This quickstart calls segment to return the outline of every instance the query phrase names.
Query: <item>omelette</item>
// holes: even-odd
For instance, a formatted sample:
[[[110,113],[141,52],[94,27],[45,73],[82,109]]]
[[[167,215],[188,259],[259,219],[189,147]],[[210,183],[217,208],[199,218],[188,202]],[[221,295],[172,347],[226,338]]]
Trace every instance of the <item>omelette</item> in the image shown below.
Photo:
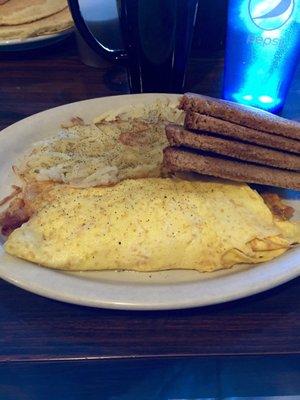
[[[288,221],[280,221],[272,213],[258,193],[245,184],[203,180],[187,180],[175,178],[147,178],[143,179],[126,179],[110,187],[75,188],[65,184],[49,184],[31,196],[31,214],[28,220],[10,234],[4,246],[7,253],[50,268],[74,271],[99,270],[117,270],[156,271],[172,269],[189,269],[207,272],[228,268],[235,264],[244,263],[254,264],[270,260],[282,254],[294,244],[300,242],[300,229],[298,224]]]

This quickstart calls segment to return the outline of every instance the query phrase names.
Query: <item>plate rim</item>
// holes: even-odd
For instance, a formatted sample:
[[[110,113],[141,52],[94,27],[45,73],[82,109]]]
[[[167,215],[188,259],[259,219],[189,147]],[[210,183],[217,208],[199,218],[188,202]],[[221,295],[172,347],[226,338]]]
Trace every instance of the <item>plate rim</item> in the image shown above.
[[[250,287],[245,290],[240,289],[234,292],[229,292],[223,293],[222,297],[207,297],[201,301],[197,298],[190,299],[186,301],[178,300],[166,301],[163,303],[156,303],[156,304],[138,301],[117,301],[110,299],[102,300],[96,297],[87,300],[70,293],[57,292],[56,290],[46,289],[44,287],[34,286],[27,281],[21,281],[16,277],[11,274],[7,274],[3,273],[2,265],[0,265],[0,278],[9,283],[22,289],[34,294],[53,300],[70,304],[95,308],[111,309],[129,311],[161,311],[187,309],[217,305],[249,297],[269,290],[275,288],[300,276],[299,267],[287,274],[282,274],[280,277],[276,276],[276,280],[268,280],[268,284],[264,284],[261,278],[252,282],[259,285]],[[181,294],[189,292],[192,286],[196,287],[199,283],[184,283],[176,285],[176,299]],[[236,274],[223,277],[222,278],[224,284],[229,283],[237,283]],[[185,286],[186,291],[178,291],[178,285]],[[246,272],[251,272],[260,267],[255,265],[252,270],[250,269]],[[201,286],[203,282],[207,285],[206,281],[200,281]],[[150,284],[146,289],[151,288]],[[102,285],[110,285],[106,283]],[[157,287],[155,289],[157,295]],[[87,287],[87,290],[92,289]],[[211,282],[209,285],[212,286]],[[128,283],[126,286],[129,287]]]
[[[245,271],[235,272],[229,275],[191,282],[183,282],[171,284],[160,284],[154,283],[144,284],[115,282],[111,283],[79,278],[80,273],[73,275],[64,274],[63,272],[46,268],[7,255],[3,257],[8,257],[14,260],[16,265],[24,262],[30,265],[29,272],[22,273],[18,272],[18,265],[13,272],[3,266],[2,259],[4,252],[2,245],[0,245],[0,277],[8,282],[28,291],[51,299],[79,305],[101,308],[129,310],[162,310],[183,309],[218,304],[246,297],[271,289],[297,277],[300,276],[300,258],[298,254],[299,263],[296,256],[300,251],[299,247],[293,249],[281,256],[282,260],[276,259],[266,263],[255,265]],[[23,119],[3,129],[0,133],[0,144],[7,133],[29,120],[38,120],[48,113],[55,113],[58,109],[71,111],[74,106],[79,106],[84,103],[109,103],[113,100],[118,99],[126,105],[131,97],[142,99],[154,99],[162,96],[170,98],[178,98],[179,94],[157,93],[148,93],[146,94],[130,94],[99,97],[66,104],[39,112]],[[37,276],[46,279],[56,274],[65,278],[57,278],[60,285],[53,287],[47,287],[42,281],[32,282],[33,277]],[[85,298],[81,295],[74,295],[74,287],[84,289],[87,293],[94,292]],[[130,287],[131,297],[124,298],[124,293]],[[67,283],[67,289],[59,291],[59,286],[63,283]],[[152,292],[159,301],[149,301]],[[111,289],[113,295],[119,295],[113,300],[109,295]],[[244,283],[240,286],[242,274]],[[222,293],[217,293],[219,289],[222,288]],[[98,115],[103,111],[96,111]],[[120,287],[124,289],[120,294]],[[284,264],[279,268],[279,264]]]

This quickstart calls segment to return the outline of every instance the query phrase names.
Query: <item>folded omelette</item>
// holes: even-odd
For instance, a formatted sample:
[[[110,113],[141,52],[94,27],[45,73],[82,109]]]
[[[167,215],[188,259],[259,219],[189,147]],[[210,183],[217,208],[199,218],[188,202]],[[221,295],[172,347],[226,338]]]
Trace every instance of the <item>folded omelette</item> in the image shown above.
[[[286,251],[292,244],[300,242],[300,230],[298,224],[287,221],[280,221],[275,218],[258,193],[245,184],[198,180],[192,181],[176,179],[148,178],[125,180],[111,187],[75,188],[59,184],[50,185],[31,202],[34,209],[30,220],[11,233],[5,244],[5,250],[10,254],[51,268],[76,271],[91,270],[121,270],[154,271],[172,269],[192,269],[204,272],[226,268],[239,263],[257,263],[273,259]]]

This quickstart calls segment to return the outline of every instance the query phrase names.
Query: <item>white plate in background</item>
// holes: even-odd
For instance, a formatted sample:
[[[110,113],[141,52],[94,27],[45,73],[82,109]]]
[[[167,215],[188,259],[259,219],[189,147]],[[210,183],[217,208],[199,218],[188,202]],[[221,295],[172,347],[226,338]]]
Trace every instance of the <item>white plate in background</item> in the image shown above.
[[[65,39],[71,35],[74,31],[73,27],[70,28],[63,31],[52,34],[46,35],[37,36],[28,38],[16,39],[4,40],[0,40],[0,52],[5,51],[22,51],[45,47],[61,41]]]
[[[81,272],[73,273],[49,269],[5,254],[0,242],[0,277],[15,285],[32,292],[50,298],[71,303],[89,306],[119,309],[146,310],[179,309],[220,303],[244,297],[267,290],[290,280],[300,275],[300,247],[295,247],[273,261],[253,266],[238,266],[226,271],[204,274],[193,271],[172,271],[148,273],[103,271],[97,272]],[[166,97],[175,100],[179,95],[149,94],[141,94],[100,98],[83,101],[66,105],[45,111],[25,119],[3,130],[0,134],[0,199],[10,192],[10,185],[15,180],[10,167],[17,157],[32,143],[56,133],[60,128],[60,124],[75,116],[81,117],[87,122],[91,122],[93,118],[106,111],[133,104],[152,102],[157,98]],[[297,210],[296,217],[300,218],[300,194],[292,191],[284,190],[280,193],[290,199],[290,203]]]

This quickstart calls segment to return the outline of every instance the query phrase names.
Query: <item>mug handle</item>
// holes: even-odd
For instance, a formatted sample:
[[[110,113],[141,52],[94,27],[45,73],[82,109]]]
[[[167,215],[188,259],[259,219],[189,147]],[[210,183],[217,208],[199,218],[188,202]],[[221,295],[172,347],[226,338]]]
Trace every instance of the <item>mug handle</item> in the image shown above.
[[[105,58],[109,59],[111,61],[120,61],[127,60],[128,57],[126,51],[122,49],[113,50],[115,49],[110,49],[105,46],[98,40],[94,36],[89,29],[81,13],[79,4],[79,0],[68,0],[69,7],[74,21],[77,29],[89,46],[95,51],[101,55]]]

